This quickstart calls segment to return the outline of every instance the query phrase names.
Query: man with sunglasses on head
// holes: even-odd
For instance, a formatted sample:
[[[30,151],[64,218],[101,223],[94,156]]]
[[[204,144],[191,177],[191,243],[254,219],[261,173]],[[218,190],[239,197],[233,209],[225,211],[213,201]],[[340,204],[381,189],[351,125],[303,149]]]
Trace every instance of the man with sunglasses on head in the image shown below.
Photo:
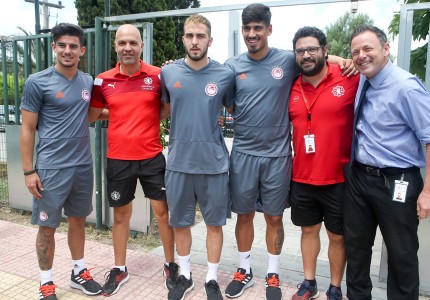
[[[316,278],[317,257],[320,251],[320,231],[323,220],[329,239],[328,258],[329,258],[331,281],[326,294],[328,300],[342,300],[341,284],[346,262],[345,246],[343,232],[343,214],[344,180],[343,167],[349,162],[352,137],[353,110],[356,91],[358,86],[359,76],[346,77],[341,75],[341,70],[338,65],[327,63],[328,47],[325,34],[316,27],[303,27],[297,31],[293,39],[296,65],[302,73],[292,86],[289,107],[289,114],[293,127],[292,134],[294,153],[290,199],[292,222],[297,226],[301,226],[301,249],[304,271],[304,281],[300,284],[297,292],[293,295],[292,300],[301,300],[316,299],[319,295]]]
[[[235,72],[234,122],[235,126],[234,140],[230,160],[230,192],[232,200],[232,211],[237,213],[236,236],[239,253],[239,266],[232,281],[227,287],[225,293],[227,297],[234,298],[238,297],[254,283],[251,265],[251,249],[254,237],[253,223],[257,199],[260,198],[266,223],[266,241],[268,256],[268,266],[266,278],[266,299],[273,300],[282,298],[279,277],[279,263],[284,237],[283,223],[282,219],[284,210],[288,205],[288,198],[291,168],[290,123],[288,112],[288,102],[291,85],[298,72],[296,72],[293,52],[268,47],[268,38],[272,32],[270,8],[262,4],[250,4],[242,12],[242,34],[248,51],[230,59],[225,63]],[[342,64],[343,60],[337,57],[335,60]]]

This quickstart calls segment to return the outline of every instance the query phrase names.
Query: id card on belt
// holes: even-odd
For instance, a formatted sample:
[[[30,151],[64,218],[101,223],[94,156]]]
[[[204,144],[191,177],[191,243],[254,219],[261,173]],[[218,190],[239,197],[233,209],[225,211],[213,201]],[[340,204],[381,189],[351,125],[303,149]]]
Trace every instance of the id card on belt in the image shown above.
[[[395,185],[393,197],[393,201],[401,202],[404,203],[406,199],[407,188],[408,186],[408,182],[400,180],[395,180]]]

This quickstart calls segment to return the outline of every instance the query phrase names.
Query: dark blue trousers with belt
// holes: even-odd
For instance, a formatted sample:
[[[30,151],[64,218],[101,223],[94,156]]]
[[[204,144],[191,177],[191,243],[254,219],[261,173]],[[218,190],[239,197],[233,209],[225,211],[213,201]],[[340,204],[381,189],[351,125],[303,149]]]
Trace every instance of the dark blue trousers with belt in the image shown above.
[[[417,199],[423,188],[423,181],[418,168],[399,169],[395,168],[377,169],[354,162],[351,166],[346,167],[345,173],[346,181],[346,191],[344,207],[344,228],[347,257],[347,270],[346,274],[347,290],[347,296],[349,300],[364,300],[371,299],[372,283],[370,277],[370,269],[372,252],[377,226],[379,226],[381,233],[386,244],[388,260],[387,300],[414,300],[419,298],[419,288],[418,251],[419,245],[417,232],[419,221],[417,217],[416,207]],[[405,203],[393,201],[394,180],[399,180],[404,172],[404,181],[409,181]]]

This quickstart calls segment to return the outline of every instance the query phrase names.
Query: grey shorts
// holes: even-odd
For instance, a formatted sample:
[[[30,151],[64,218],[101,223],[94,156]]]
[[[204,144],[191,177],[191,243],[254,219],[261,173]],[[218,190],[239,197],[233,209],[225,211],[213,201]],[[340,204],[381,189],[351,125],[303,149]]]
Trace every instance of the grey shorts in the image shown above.
[[[35,225],[57,228],[61,221],[63,207],[64,209],[64,214],[69,217],[87,217],[92,211],[93,181],[93,165],[88,165],[84,166],[73,167],[62,169],[50,169],[36,170],[45,190],[41,191],[42,199],[33,198],[32,224]]]
[[[198,202],[204,220],[207,225],[214,226],[225,226],[227,218],[231,217],[231,203],[229,195],[228,182],[228,173],[216,174],[212,175],[206,174],[190,174],[166,170],[166,174],[165,178],[166,186],[167,201],[169,209],[169,223],[172,227],[179,228],[193,226],[195,221],[196,203]]]
[[[269,215],[276,216],[282,215],[285,208],[289,207],[288,197],[290,184],[292,160],[291,156],[279,157],[262,157],[249,155],[234,151],[232,150],[230,158],[230,191],[232,202],[232,211],[239,214],[248,214],[256,211],[256,201],[261,198],[263,212]]]

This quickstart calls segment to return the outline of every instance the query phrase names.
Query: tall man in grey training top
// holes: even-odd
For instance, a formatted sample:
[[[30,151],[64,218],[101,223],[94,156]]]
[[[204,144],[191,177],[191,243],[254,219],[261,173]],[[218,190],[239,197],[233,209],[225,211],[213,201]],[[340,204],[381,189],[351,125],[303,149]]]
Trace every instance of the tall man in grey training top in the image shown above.
[[[290,122],[288,115],[288,99],[294,77],[300,73],[295,68],[295,60],[293,52],[268,47],[268,38],[272,32],[270,8],[262,4],[251,4],[244,9],[242,15],[242,34],[248,51],[225,62],[235,72],[235,97],[234,111],[235,133],[233,147],[230,159],[230,190],[232,201],[232,211],[237,212],[236,237],[238,247],[240,264],[232,282],[228,286],[225,293],[227,297],[235,298],[240,296],[246,288],[253,285],[253,276],[251,268],[251,251],[254,235],[253,222],[257,198],[261,198],[266,225],[266,240],[268,255],[268,266],[266,278],[266,299],[271,300],[282,299],[282,294],[279,285],[279,263],[284,237],[282,216],[288,200],[291,167]],[[345,61],[341,58],[329,56],[329,62],[341,63],[343,71]],[[350,72],[347,66],[345,73]]]
[[[53,39],[52,48],[56,55],[57,65],[30,76],[25,83],[21,104],[22,120],[20,143],[25,184],[33,196],[32,224],[39,225],[36,243],[36,248],[41,278],[39,299],[57,300],[52,275],[52,269],[55,247],[54,234],[61,221],[63,208],[68,220],[68,241],[72,259],[71,287],[81,289],[86,295],[95,295],[101,293],[101,286],[93,280],[84,263],[85,225],[86,217],[92,212],[93,174],[92,159],[90,149],[90,138],[87,119],[92,87],[92,77],[78,70],[78,60],[85,52],[83,45],[83,30],[77,25],[60,23],[51,30]],[[38,133],[39,141],[36,151],[36,163],[33,162],[36,129]]]
[[[207,229],[207,243],[208,269],[205,285],[207,300],[222,300],[222,296],[217,280],[217,274],[223,242],[222,226],[226,224],[226,219],[230,214],[230,201],[228,185],[228,153],[218,121],[222,106],[230,107],[231,105],[227,100],[232,98],[234,79],[233,72],[228,68],[208,58],[207,52],[212,42],[210,21],[200,15],[193,15],[185,21],[183,43],[188,56],[162,68],[161,74],[162,86],[162,97],[171,112],[171,128],[169,140],[169,151],[166,169],[166,189],[170,218],[170,225],[174,228],[180,275],[176,285],[168,294],[168,300],[182,300],[194,285],[190,270],[191,231],[190,227],[194,224],[196,203],[198,201]]]

